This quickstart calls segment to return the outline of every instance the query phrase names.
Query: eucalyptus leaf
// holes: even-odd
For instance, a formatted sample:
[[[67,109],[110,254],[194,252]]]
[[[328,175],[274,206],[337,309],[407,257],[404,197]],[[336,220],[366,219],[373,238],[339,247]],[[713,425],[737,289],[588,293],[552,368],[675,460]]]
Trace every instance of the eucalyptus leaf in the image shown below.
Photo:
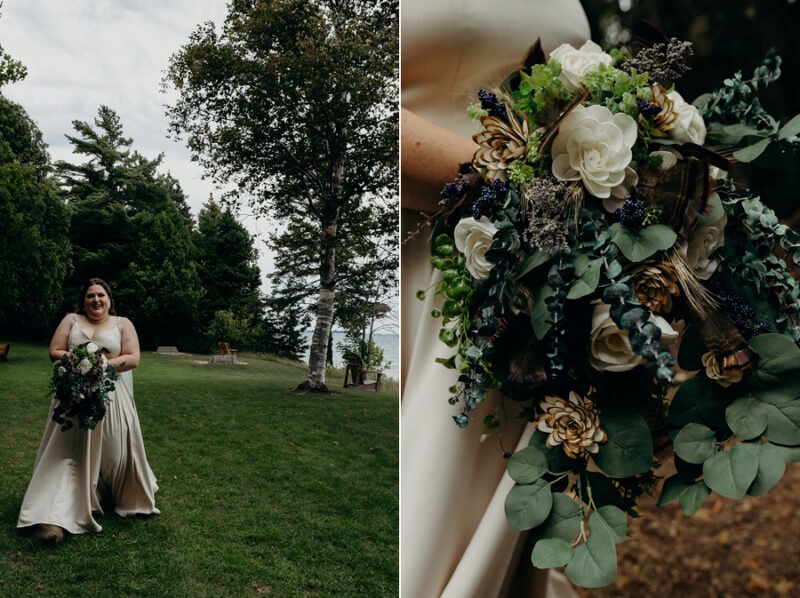
[[[725,417],[728,425],[735,435],[740,438],[747,440],[753,439],[759,437],[766,429],[768,422],[768,411],[763,404],[755,401],[748,397],[742,397],[729,404],[725,411]]]
[[[573,548],[570,542],[557,538],[548,538],[537,541],[532,552],[531,559],[534,566],[541,569],[545,569],[564,566],[569,562],[573,555]]]
[[[696,396],[701,393],[704,385],[703,378],[698,375],[685,381],[681,384],[669,405],[667,415],[670,425],[680,428],[689,423],[703,423],[704,421],[697,408],[696,401]]]
[[[547,457],[548,468],[551,473],[561,473],[573,470],[577,466],[578,462],[565,454],[561,446],[552,447],[548,447],[546,443],[547,437],[546,433],[536,430],[529,441],[529,445],[538,447]]]
[[[571,543],[576,538],[580,531],[581,523],[583,520],[583,508],[571,497],[561,492],[552,492],[553,502],[551,511],[546,521],[542,526],[543,530],[539,537],[543,539],[546,538],[558,538]]]
[[[509,460],[507,470],[510,477],[519,484],[532,484],[543,476],[548,470],[547,457],[538,447],[532,446],[527,446],[514,453]]]
[[[800,350],[790,338],[781,334],[772,334],[760,335],[750,340],[749,345],[759,356],[757,363],[749,375],[747,381],[749,387],[758,400],[772,404],[779,404],[792,401],[800,398]]]
[[[506,497],[505,504],[505,513],[510,527],[516,531],[521,531],[533,528],[544,522],[550,514],[553,502],[552,495],[549,484],[540,478],[534,484],[513,486]]]
[[[627,535],[628,524],[627,517],[622,509],[612,505],[606,505],[599,508],[590,515],[589,522],[589,526],[592,533],[595,533],[597,527],[601,527],[607,529],[616,544],[623,542]]]
[[[550,254],[541,250],[537,250],[534,254],[527,256],[520,266],[517,278],[519,279],[531,272],[539,266],[547,263],[551,258]]]
[[[800,114],[796,115],[786,123],[782,126],[778,133],[778,139],[783,140],[800,134]]]
[[[711,492],[709,488],[704,482],[700,481],[690,486],[679,498],[679,503],[683,512],[689,516],[693,516],[699,509],[703,502],[707,499]]]
[[[535,335],[538,340],[543,340],[545,336],[552,326],[551,315],[547,308],[546,299],[555,295],[556,291],[546,283],[542,283],[534,292],[534,303],[532,311],[530,315],[532,327]]]
[[[737,500],[742,498],[755,480],[758,473],[759,463],[758,458],[751,449],[743,448],[741,444],[735,446],[730,450],[719,452],[704,462],[703,468],[704,482],[712,490],[725,497]]]
[[[713,430],[704,425],[695,423],[689,423],[679,431],[674,440],[674,449],[676,454],[682,459],[689,463],[700,464],[705,462],[715,454],[716,448],[716,443],[715,434]]]
[[[617,574],[617,555],[613,536],[609,532],[596,527],[584,543],[576,547],[572,558],[564,569],[569,580],[577,586],[589,588],[599,588],[613,583]]]
[[[753,144],[738,150],[733,153],[733,157],[737,160],[745,163],[753,161],[761,155],[772,141],[770,138],[764,138]]]
[[[594,292],[599,283],[602,263],[602,259],[591,259],[590,255],[584,252],[578,252],[574,258],[575,277],[572,281],[567,295],[567,299],[574,300],[584,297]]]
[[[773,444],[760,442],[755,444],[758,448],[758,454],[759,464],[758,473],[755,480],[748,489],[747,494],[756,497],[764,495],[776,485],[784,475],[786,467],[786,463],[782,451]]]
[[[620,250],[627,259],[633,262],[640,262],[650,257],[657,252],[670,249],[674,244],[677,238],[677,234],[670,226],[658,224],[647,226],[637,230],[630,229],[619,223],[615,223],[610,228],[611,240]]]
[[[761,403],[767,414],[768,423],[765,432],[766,437],[773,442],[784,445],[795,445],[800,444],[800,400],[795,400],[789,403],[783,403],[776,405],[765,403]]]
[[[601,445],[598,454],[593,458],[602,471],[612,478],[623,478],[649,471],[652,464],[653,454],[653,446],[652,435],[646,422],[640,414],[629,410],[611,408],[602,411],[600,419],[600,425],[607,435],[607,442]]]
[[[681,476],[676,474],[666,479],[663,484],[661,490],[657,503],[657,507],[662,507],[679,499],[682,494],[692,485],[684,480]]]

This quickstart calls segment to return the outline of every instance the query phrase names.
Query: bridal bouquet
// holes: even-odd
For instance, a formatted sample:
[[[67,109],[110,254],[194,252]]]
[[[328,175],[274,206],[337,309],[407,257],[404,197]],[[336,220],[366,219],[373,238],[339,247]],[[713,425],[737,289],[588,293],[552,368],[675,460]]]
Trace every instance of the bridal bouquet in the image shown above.
[[[755,194],[736,184],[728,174],[731,163],[755,160],[770,144],[789,147],[799,143],[800,116],[781,126],[758,102],[757,91],[780,76],[780,58],[771,52],[748,80],[739,73],[691,104],[682,97],[675,82],[689,70],[690,43],[663,39],[638,51],[604,51],[592,41],[577,49],[563,44],[548,56],[535,49],[522,69],[494,91],[481,90],[469,113],[480,122],[475,157],[443,191],[442,209],[435,218],[432,262],[443,274],[434,291],[442,298],[440,339],[456,351],[441,363],[460,372],[449,402],[461,408],[454,418],[458,426],[468,426],[475,408],[493,388],[503,393],[502,407],[484,418],[486,436],[502,432],[504,417],[522,417],[536,426],[529,446],[509,456],[508,472],[515,483],[506,500],[507,520],[514,530],[533,530],[532,563],[539,568],[562,567],[575,585],[595,588],[615,581],[617,566],[615,545],[627,537],[627,516],[636,516],[637,499],[659,487],[659,450],[672,446],[676,471],[661,484],[659,505],[675,501],[691,516],[712,491],[733,499],[764,494],[781,479],[787,462],[800,459],[800,289],[789,271],[800,262],[800,236],[779,222]]]
[[[77,420],[79,428],[85,430],[94,429],[96,425],[105,415],[110,392],[115,389],[114,381],[118,376],[113,366],[108,363],[102,350],[93,341],[73,347],[54,363],[50,386],[52,397],[57,401],[52,416],[53,421],[61,425],[62,432],[68,430],[74,426],[73,420]]]

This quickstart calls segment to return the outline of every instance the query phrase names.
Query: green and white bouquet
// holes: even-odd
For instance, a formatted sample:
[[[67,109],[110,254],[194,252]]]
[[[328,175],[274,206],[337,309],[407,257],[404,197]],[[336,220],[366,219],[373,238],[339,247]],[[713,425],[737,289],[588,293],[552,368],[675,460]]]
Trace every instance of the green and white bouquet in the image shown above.
[[[758,102],[758,91],[780,76],[780,58],[771,52],[749,80],[736,73],[715,91],[688,103],[675,87],[693,53],[690,43],[663,38],[637,51],[605,51],[590,41],[579,49],[564,44],[547,56],[535,47],[522,70],[511,75],[498,90],[481,90],[469,114],[481,123],[475,157],[443,191],[442,208],[434,219],[432,262],[443,274],[434,291],[443,301],[433,315],[441,318],[440,338],[455,354],[439,362],[460,372],[449,402],[460,407],[454,418],[459,427],[468,425],[478,404],[494,389],[503,394],[502,407],[484,417],[485,437],[501,436],[505,420],[520,417],[536,425],[530,445],[509,456],[508,473],[517,482],[506,498],[506,517],[514,530],[533,530],[532,563],[539,568],[563,567],[574,584],[593,588],[614,582],[617,566],[615,545],[627,537],[627,516],[635,516],[638,498],[659,488],[659,450],[672,447],[677,472],[661,484],[659,504],[677,501],[690,516],[712,492],[735,499],[764,494],[782,478],[786,462],[800,459],[800,292],[790,269],[800,262],[800,236],[782,224],[755,194],[737,185],[729,174],[731,162],[755,160],[770,143],[788,147],[798,144],[800,117],[780,126]]]
[[[107,360],[102,349],[93,342],[87,342],[70,348],[62,357],[54,362],[50,385],[51,395],[56,401],[52,416],[53,421],[61,425],[62,432],[71,429],[77,421],[79,428],[85,430],[94,429],[99,421],[105,417],[109,400],[109,393],[115,390],[115,381],[118,377],[116,370]]]

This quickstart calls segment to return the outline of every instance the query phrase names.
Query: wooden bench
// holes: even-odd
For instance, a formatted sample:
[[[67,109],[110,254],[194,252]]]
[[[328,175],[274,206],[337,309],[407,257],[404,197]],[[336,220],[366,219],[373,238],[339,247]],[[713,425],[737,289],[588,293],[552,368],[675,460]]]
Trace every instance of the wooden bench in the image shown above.
[[[373,388],[376,392],[380,389],[382,373],[374,370],[366,370],[362,358],[356,353],[349,352],[344,355],[346,363],[344,383],[344,387],[363,389]],[[367,374],[375,374],[375,380],[366,380]],[[350,378],[351,384],[347,383]]]
[[[218,342],[218,355],[211,355],[211,363],[237,363],[237,357],[238,349],[232,349],[229,342]]]
[[[3,361],[7,361],[8,359],[8,355],[11,345],[9,344],[0,344],[0,357]]]
[[[180,353],[176,346],[159,346],[156,351],[156,353],[161,354],[176,354]]]

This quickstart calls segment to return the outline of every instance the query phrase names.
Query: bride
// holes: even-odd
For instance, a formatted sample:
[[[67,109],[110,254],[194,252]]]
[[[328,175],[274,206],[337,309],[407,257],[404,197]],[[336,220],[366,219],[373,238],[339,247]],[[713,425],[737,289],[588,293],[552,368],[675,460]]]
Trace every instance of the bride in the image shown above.
[[[524,538],[510,529],[504,516],[504,498],[513,483],[504,473],[506,463],[496,442],[481,443],[482,417],[492,409],[486,404],[466,429],[458,429],[451,419],[458,411],[446,401],[457,374],[435,362],[435,357],[449,357],[450,351],[438,339],[438,322],[429,316],[435,305],[432,292],[424,302],[414,296],[419,289],[430,289],[435,280],[430,263],[429,230],[403,243],[401,256],[402,308],[401,517],[401,593],[407,597],[573,596],[574,592],[564,579],[539,573],[526,580],[515,574],[519,560],[523,577],[533,569],[523,545]],[[402,217],[403,239],[417,228],[419,211],[435,211],[442,185],[452,180],[460,163],[470,161],[476,148],[470,137],[476,129],[465,113],[479,88],[496,84],[513,71],[537,37],[546,53],[567,42],[577,47],[589,38],[589,24],[578,0],[502,0],[493,3],[480,0],[402,0],[401,67],[402,107],[401,123]],[[505,450],[513,451],[516,441],[526,443],[533,430],[510,424],[504,432]]]
[[[17,528],[44,541],[60,542],[65,535],[102,531],[94,516],[109,507],[120,516],[159,514],[154,498],[157,486],[155,477],[147,461],[134,400],[131,370],[138,366],[140,357],[138,338],[133,324],[126,318],[116,316],[109,285],[99,278],[91,278],[82,286],[78,303],[78,312],[64,317],[52,337],[49,353],[52,360],[58,360],[73,346],[92,341],[106,351],[108,361],[120,375],[111,394],[106,415],[93,430],[83,430],[75,426],[66,431],[49,416],[35,462],[33,474],[21,506]]]

